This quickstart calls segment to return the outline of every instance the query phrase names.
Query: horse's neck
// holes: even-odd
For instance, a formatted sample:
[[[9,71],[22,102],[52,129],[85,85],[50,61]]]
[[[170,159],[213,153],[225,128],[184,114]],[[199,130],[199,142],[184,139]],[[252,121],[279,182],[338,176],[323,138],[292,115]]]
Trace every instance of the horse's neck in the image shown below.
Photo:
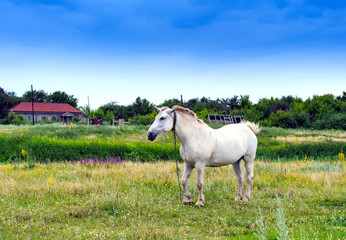
[[[207,130],[206,126],[201,124],[196,121],[198,120],[188,117],[182,116],[178,113],[176,127],[175,129],[175,133],[179,140],[182,145],[186,144],[192,140],[199,137],[205,133],[203,132]]]

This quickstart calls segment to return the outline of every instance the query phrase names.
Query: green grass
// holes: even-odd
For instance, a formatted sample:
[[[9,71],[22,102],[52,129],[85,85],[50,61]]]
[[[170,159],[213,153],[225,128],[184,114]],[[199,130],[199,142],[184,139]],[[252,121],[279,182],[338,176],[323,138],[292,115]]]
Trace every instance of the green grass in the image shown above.
[[[256,239],[260,236],[270,239],[276,239],[287,235],[289,239],[343,239],[346,228],[346,220],[344,187],[345,179],[345,162],[331,163],[337,165],[331,172],[314,166],[318,162],[273,163],[257,161],[255,165],[255,176],[253,190],[253,199],[249,202],[235,202],[237,183],[231,167],[207,168],[205,175],[204,193],[206,200],[205,207],[183,206],[179,199],[179,192],[173,162],[149,163],[127,163],[108,167],[97,165],[72,165],[68,163],[37,164],[33,169],[24,164],[0,165],[0,239],[182,239]],[[194,170],[189,182],[193,202],[197,200],[196,176]]]
[[[146,140],[147,126],[129,126],[123,127],[113,126],[74,126],[73,128],[55,124],[50,125],[28,126],[21,127],[13,126],[4,126],[0,127],[0,162],[5,162],[22,161],[21,149],[27,150],[27,158],[36,162],[46,162],[78,160],[88,157],[94,157],[105,158],[110,156],[143,161],[162,161],[174,158],[174,148],[173,135],[170,133],[165,134],[153,143]],[[304,158],[306,154],[310,159],[321,160],[335,160],[341,151],[345,150],[345,134],[341,131],[291,130],[276,128],[263,128],[258,137],[258,145],[257,158],[275,161],[293,161]]]
[[[259,144],[256,164],[254,168],[255,174],[253,189],[253,199],[249,202],[236,202],[237,182],[231,166],[219,168],[207,168],[205,173],[204,192],[206,202],[203,208],[184,206],[180,202],[174,163],[166,160],[173,159],[174,153],[173,137],[171,133],[163,135],[156,142],[149,142],[145,139],[148,127],[140,126],[112,127],[108,126],[76,126],[72,128],[54,124],[31,127],[0,126],[0,168],[0,239],[215,239],[343,239],[346,231],[345,192],[345,161],[336,157],[345,148],[343,131],[290,130],[277,128],[263,128],[258,137]],[[65,161],[95,156],[102,157],[112,156],[132,160],[119,165],[73,165]],[[189,182],[193,202],[197,201],[196,175],[194,170]],[[26,150],[25,163],[20,149]],[[36,161],[47,162],[50,164],[40,164]],[[152,162],[138,163],[142,160]],[[184,168],[181,162],[180,169]]]

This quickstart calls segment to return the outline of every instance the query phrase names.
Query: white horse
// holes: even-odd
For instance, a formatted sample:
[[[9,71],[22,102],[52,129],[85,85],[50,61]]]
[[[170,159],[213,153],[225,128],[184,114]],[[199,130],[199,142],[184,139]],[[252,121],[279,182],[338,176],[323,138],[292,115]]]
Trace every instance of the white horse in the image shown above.
[[[238,194],[236,200],[250,200],[251,196],[251,189],[253,177],[253,166],[257,148],[257,140],[256,135],[260,130],[259,125],[244,121],[239,124],[230,124],[216,130],[211,128],[201,120],[199,120],[193,112],[188,109],[177,106],[171,108],[165,107],[161,108],[157,108],[159,112],[149,130],[147,135],[149,140],[154,141],[160,134],[173,130],[181,144],[180,149],[180,153],[185,165],[184,172],[182,178],[182,184],[184,191],[184,198],[183,203],[191,205],[191,195],[188,189],[188,178],[193,168],[196,168],[197,174],[197,185],[199,192],[199,197],[196,206],[203,206],[205,202],[203,194],[203,180],[205,167],[218,167],[233,164],[233,169],[237,176],[238,184]],[[242,158],[245,162],[246,172],[246,180],[247,184],[245,198],[243,196],[243,180],[244,176],[240,164]]]

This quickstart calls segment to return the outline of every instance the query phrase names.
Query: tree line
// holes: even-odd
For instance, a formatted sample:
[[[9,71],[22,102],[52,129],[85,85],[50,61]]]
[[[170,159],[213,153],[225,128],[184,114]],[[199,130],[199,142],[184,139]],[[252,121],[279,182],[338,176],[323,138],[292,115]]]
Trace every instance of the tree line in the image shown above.
[[[32,91],[26,91],[22,96],[18,97],[15,92],[7,91],[0,87],[0,119],[6,118],[8,110],[21,102],[31,102],[33,97],[34,102],[60,103],[67,103],[73,106],[73,107],[77,107],[78,103],[78,99],[73,96],[66,93],[62,91],[56,91],[50,94],[42,90],[34,90],[32,95]]]
[[[189,99],[183,102],[183,107],[189,108],[196,113],[199,118],[208,123],[207,114],[243,115],[245,120],[255,122],[265,126],[270,126],[286,128],[302,128],[325,129],[341,129],[346,130],[346,92],[339,96],[335,96],[331,94],[326,94],[321,96],[316,95],[304,101],[302,98],[290,96],[284,96],[280,98],[262,98],[256,103],[251,103],[249,95],[213,99],[206,97]],[[133,103],[126,106],[120,105],[115,101],[103,105],[97,109],[91,109],[87,106],[78,107],[87,117],[107,120],[114,119],[124,119],[135,124],[150,124],[154,119],[157,113],[154,105],[144,98],[137,97]],[[34,91],[34,102],[47,102],[68,103],[77,108],[78,99],[64,92],[59,91],[49,94],[42,90]],[[22,101],[31,101],[31,92],[27,91],[22,97],[17,97],[14,92],[7,92],[0,87],[0,119],[7,117],[7,110]],[[181,105],[181,101],[177,98],[172,98],[165,101],[157,106],[159,107],[166,106],[171,107],[175,105]]]
[[[187,107],[196,113],[198,117],[208,123],[208,114],[243,115],[244,119],[250,121],[258,123],[264,126],[269,126],[287,128],[302,128],[325,129],[339,129],[346,130],[346,91],[340,96],[335,96],[331,94],[327,94],[320,96],[316,95],[304,101],[302,98],[290,96],[284,96],[280,98],[262,98],[256,103],[251,103],[249,95],[241,96],[235,96],[228,98],[223,98],[211,99],[206,97],[190,99],[183,102],[183,107]],[[127,106],[118,105],[116,102],[111,102],[100,107],[96,112],[103,113],[107,121],[107,114],[112,116],[116,119],[122,118],[136,124],[152,124],[157,113],[153,105],[148,100],[138,97],[135,102]],[[171,107],[175,105],[181,105],[181,101],[177,98],[164,100],[158,107],[166,106]]]

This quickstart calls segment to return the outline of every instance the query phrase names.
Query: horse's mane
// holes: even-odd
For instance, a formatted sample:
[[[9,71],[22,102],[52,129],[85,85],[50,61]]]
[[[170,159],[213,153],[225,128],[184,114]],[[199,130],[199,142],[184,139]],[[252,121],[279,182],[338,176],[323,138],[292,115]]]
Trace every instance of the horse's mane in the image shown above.
[[[172,109],[174,109],[179,112],[190,116],[196,119],[198,122],[203,123],[205,122],[199,119],[198,118],[194,112],[187,108],[182,107],[177,105],[176,105],[172,107],[174,108]]]

